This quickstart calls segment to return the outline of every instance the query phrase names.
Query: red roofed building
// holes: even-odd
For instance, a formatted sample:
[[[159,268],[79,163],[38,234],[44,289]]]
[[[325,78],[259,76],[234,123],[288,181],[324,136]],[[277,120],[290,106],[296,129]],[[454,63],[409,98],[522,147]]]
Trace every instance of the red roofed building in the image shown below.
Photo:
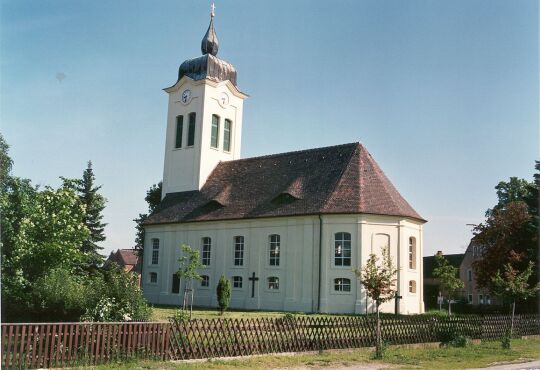
[[[114,262],[128,272],[133,272],[138,275],[139,285],[140,287],[141,279],[141,265],[139,256],[137,255],[137,251],[133,249],[119,249],[116,251],[112,251],[105,264],[109,263]]]
[[[160,304],[179,304],[185,283],[176,276],[182,243],[199,250],[204,267],[199,272],[203,278],[195,287],[195,306],[217,306],[215,288],[221,275],[228,277],[232,284],[231,306],[238,308],[314,312],[371,313],[373,306],[352,270],[363,266],[372,252],[380,256],[386,246],[399,270],[397,281],[399,300],[385,303],[381,308],[386,312],[419,313],[424,310],[422,289],[423,225],[425,221],[399,193],[363,145],[355,143],[242,159],[240,153],[243,101],[248,97],[238,89],[236,71],[231,64],[217,58],[218,44],[212,19],[202,43],[202,56],[182,62],[176,84],[164,90],[170,95],[166,133],[162,202],[145,223],[143,292],[150,302]]]

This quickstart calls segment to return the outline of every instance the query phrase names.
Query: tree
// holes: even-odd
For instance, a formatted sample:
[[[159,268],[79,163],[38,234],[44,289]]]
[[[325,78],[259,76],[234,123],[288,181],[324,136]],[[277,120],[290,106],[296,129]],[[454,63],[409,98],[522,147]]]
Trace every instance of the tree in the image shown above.
[[[511,264],[509,263],[505,265],[501,274],[500,269],[494,277],[492,277],[493,293],[511,302],[512,308],[512,315],[510,331],[510,337],[512,336],[515,312],[516,300],[521,299],[525,300],[535,295],[540,289],[540,282],[533,285],[528,283],[529,278],[532,277],[534,264],[531,260],[525,270],[521,272],[513,268]]]
[[[182,255],[178,260],[180,264],[178,271],[176,273],[180,279],[185,278],[183,305],[183,310],[186,310],[188,302],[188,296],[191,296],[190,303],[190,320],[192,315],[193,299],[193,280],[202,280],[202,276],[198,274],[197,270],[203,267],[199,257],[200,257],[199,251],[192,248],[188,245],[181,245]]]
[[[355,269],[354,271],[357,277],[366,290],[368,297],[374,301],[376,306],[376,358],[382,358],[383,353],[381,333],[379,308],[382,303],[394,299],[397,290],[395,284],[398,270],[394,266],[390,255],[390,251],[388,247],[383,247],[382,252],[383,258],[381,266],[377,265],[379,258],[374,254],[370,254],[367,263],[361,270]]]
[[[144,243],[144,222],[150,214],[152,214],[157,208],[161,202],[162,192],[162,181],[157,184],[153,184],[147,191],[145,199],[148,205],[148,213],[139,214],[138,218],[134,219],[136,226],[136,231],[135,248],[142,254]]]
[[[0,187],[3,187],[7,180],[12,168],[13,162],[11,158],[8,153],[9,149],[9,146],[4,139],[0,132]]]
[[[224,311],[229,307],[231,296],[231,286],[230,281],[222,275],[221,276],[216,290],[218,303],[220,310],[220,314],[223,315]]]
[[[436,266],[433,271],[433,276],[438,278],[441,290],[447,294],[448,300],[448,312],[451,316],[451,304],[453,299],[454,299],[458,289],[464,288],[464,284],[459,278],[459,269],[451,265],[445,257],[441,254],[437,254],[435,257],[435,264]]]
[[[82,179],[77,181],[76,189],[79,195],[79,199],[85,207],[85,213],[84,222],[90,233],[88,239],[84,241],[81,247],[81,251],[87,256],[87,268],[103,264],[103,257],[99,253],[103,248],[95,244],[106,239],[104,231],[106,224],[102,222],[103,217],[102,213],[105,207],[106,199],[98,192],[102,186],[94,186],[95,176],[92,167],[92,162],[88,161],[87,169],[84,171]]]
[[[511,263],[514,268],[524,272],[530,260],[536,262],[536,249],[537,235],[531,224],[532,217],[529,213],[526,203],[522,201],[509,202],[503,209],[494,209],[485,221],[474,228],[474,236],[472,242],[477,245],[482,247],[482,258],[473,262],[473,266],[476,276],[476,281],[479,286],[493,291],[493,284],[492,279],[503,265]]]
[[[509,182],[502,181],[498,183],[495,187],[498,199],[498,203],[494,207],[493,209],[489,209],[486,213],[487,217],[495,210],[504,209],[507,204],[518,201],[523,201],[531,196],[531,192],[534,184],[530,183],[526,180],[515,177],[510,177]]]

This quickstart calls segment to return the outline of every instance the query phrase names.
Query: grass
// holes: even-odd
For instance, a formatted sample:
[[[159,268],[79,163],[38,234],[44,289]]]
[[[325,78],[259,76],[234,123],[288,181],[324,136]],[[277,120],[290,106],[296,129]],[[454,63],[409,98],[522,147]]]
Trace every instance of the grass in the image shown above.
[[[227,360],[219,360],[215,359],[189,363],[181,362],[133,361],[122,363],[116,363],[95,367],[100,370],[113,369],[191,369],[196,370],[217,369],[221,370],[236,369],[255,369],[292,368],[302,366],[316,367],[333,366],[351,366],[357,363],[382,364],[392,364],[401,369],[461,369],[475,367],[483,367],[495,363],[531,359],[540,357],[540,340],[512,340],[512,350],[502,350],[499,342],[488,342],[463,348],[429,348],[391,347],[387,350],[384,361],[372,361],[373,349],[357,349],[346,351],[329,351],[319,354],[279,355],[269,355]]]
[[[282,317],[288,312],[276,311],[265,311],[255,310],[251,311],[230,309],[226,311],[221,316],[217,308],[193,308],[193,319],[205,319],[228,318],[232,319],[247,318],[275,318]],[[161,305],[159,306],[154,306],[152,316],[149,320],[164,322],[174,315],[175,312],[180,306],[169,306]],[[295,315],[307,315],[315,317],[332,316],[338,316],[340,315],[322,314],[309,314],[301,312],[290,312]]]

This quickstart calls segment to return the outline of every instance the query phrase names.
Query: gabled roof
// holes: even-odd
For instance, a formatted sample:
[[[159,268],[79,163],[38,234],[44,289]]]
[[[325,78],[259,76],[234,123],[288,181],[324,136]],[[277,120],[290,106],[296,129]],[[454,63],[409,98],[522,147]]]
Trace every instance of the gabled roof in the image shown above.
[[[217,165],[200,191],[190,191],[167,194],[158,208],[146,221],[146,225],[154,224],[253,218],[321,214],[375,214],[399,216],[425,221],[403,198],[381,170],[364,146],[358,143],[335,146],[222,162]],[[279,194],[290,194],[296,198],[289,202],[272,202]],[[223,207],[215,207],[217,200]]]
[[[433,278],[433,271],[435,267],[435,256],[424,256],[423,259],[423,274],[424,278]],[[449,264],[459,269],[462,261],[464,257],[464,254],[444,254],[443,256],[448,260]]]
[[[132,265],[136,265],[138,261],[137,251],[133,249],[119,249],[115,252],[112,252],[108,259],[109,261],[113,261],[117,263],[117,264],[121,266]]]

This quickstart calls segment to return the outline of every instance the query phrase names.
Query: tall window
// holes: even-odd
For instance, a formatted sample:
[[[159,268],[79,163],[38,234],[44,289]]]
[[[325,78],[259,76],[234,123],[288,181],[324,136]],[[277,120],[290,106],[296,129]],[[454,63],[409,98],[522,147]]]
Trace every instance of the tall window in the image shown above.
[[[228,119],[225,119],[224,124],[224,131],[223,146],[223,150],[229,152],[231,148],[231,139],[232,125],[232,121]]]
[[[201,275],[201,287],[209,287],[209,276],[207,275]]]
[[[182,117],[181,115],[176,117],[176,133],[175,148],[180,148],[182,147],[183,129],[183,115]]]
[[[244,262],[244,237],[242,236],[235,236],[234,239],[234,265],[237,266],[243,266]]]
[[[279,266],[280,262],[280,235],[274,234],[273,234],[269,236],[269,265],[272,266]]]
[[[242,288],[243,284],[243,280],[241,276],[233,276],[233,288],[237,288],[238,289]]]
[[[189,114],[189,118],[188,135],[188,139],[187,146],[193,146],[195,142],[195,138],[196,118],[196,113],[193,112]]]
[[[268,289],[273,290],[278,290],[279,288],[279,278],[277,277],[270,277],[267,279],[268,285]]]
[[[351,266],[351,234],[344,232],[339,232],[335,234],[334,253],[335,259],[334,257],[334,262],[335,266]]]
[[[484,298],[483,294],[480,294],[479,297],[479,304],[484,304]]]
[[[156,239],[152,239],[152,253],[151,264],[156,265],[159,263],[159,243],[160,245],[159,239],[155,238]]]
[[[340,292],[350,292],[351,290],[351,280],[346,278],[338,278],[334,279],[334,290]]]
[[[470,294],[469,292],[468,297],[468,303],[471,304],[473,303],[473,294]]]
[[[177,274],[173,274],[172,279],[172,293],[179,293],[180,291],[180,279],[178,275]]]
[[[219,136],[219,122],[220,118],[216,115],[212,115],[211,137],[211,147],[216,148],[218,148]]]
[[[202,240],[202,264],[206,266],[209,266],[211,261],[211,238],[209,237],[203,237]]]
[[[409,237],[409,268],[412,269],[416,269],[416,239],[413,237]]]
[[[412,280],[410,281],[409,282],[409,293],[416,293],[416,281]]]
[[[155,272],[151,272],[149,275],[150,283],[154,284],[157,283],[157,273]]]
[[[470,283],[472,280],[472,270],[469,269],[467,272],[467,279]]]

